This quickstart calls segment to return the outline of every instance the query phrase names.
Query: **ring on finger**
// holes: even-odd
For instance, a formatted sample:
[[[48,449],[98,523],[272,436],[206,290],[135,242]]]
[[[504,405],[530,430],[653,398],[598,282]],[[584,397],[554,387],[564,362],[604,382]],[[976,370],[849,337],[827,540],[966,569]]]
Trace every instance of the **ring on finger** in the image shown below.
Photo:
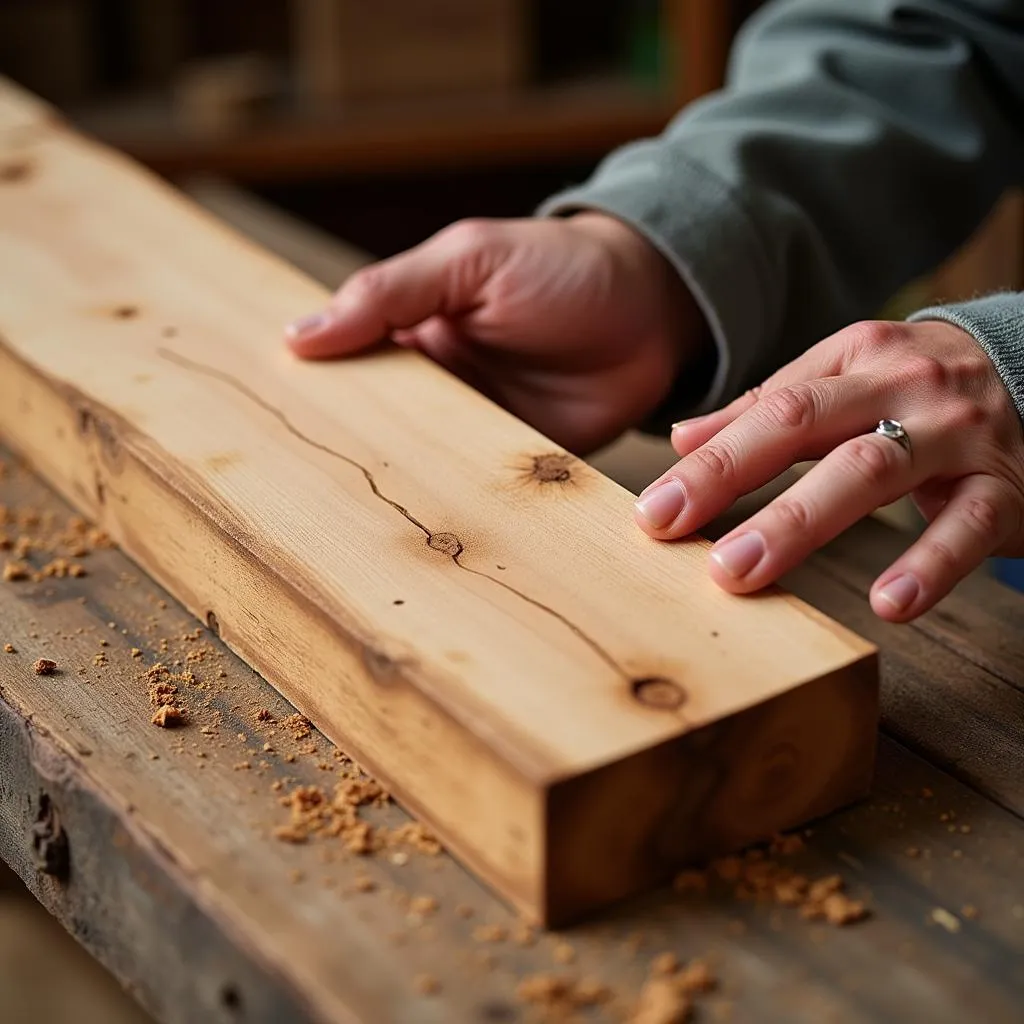
[[[886,418],[880,420],[874,432],[901,445],[908,454],[912,454],[912,447],[910,437],[899,420]]]

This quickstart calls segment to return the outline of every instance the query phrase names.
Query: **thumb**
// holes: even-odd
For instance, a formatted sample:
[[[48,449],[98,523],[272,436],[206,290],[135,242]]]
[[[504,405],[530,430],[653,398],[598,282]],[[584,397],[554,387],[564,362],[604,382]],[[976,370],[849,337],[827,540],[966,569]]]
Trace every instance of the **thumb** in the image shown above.
[[[444,230],[426,242],[406,252],[355,272],[340,288],[325,310],[297,320],[286,329],[286,342],[302,358],[327,358],[357,353],[387,338],[392,332],[414,327],[436,315],[456,316],[471,309],[499,257],[495,234],[484,228],[467,221]]]

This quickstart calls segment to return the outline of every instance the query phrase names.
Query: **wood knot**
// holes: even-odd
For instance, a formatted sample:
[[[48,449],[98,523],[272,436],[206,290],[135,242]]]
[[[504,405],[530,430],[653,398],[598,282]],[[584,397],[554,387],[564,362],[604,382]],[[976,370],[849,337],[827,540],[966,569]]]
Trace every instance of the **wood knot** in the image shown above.
[[[634,698],[643,705],[659,710],[673,711],[683,706],[687,699],[686,692],[678,683],[664,677],[653,676],[634,679],[631,684],[631,690]]]
[[[0,166],[0,183],[9,184],[17,183],[27,180],[31,175],[33,171],[33,166],[31,162],[27,160],[17,160],[1,165]]]
[[[140,310],[136,305],[124,304],[115,307],[112,311],[112,316],[118,319],[134,319],[140,315]]]
[[[40,795],[37,818],[31,829],[31,840],[34,863],[38,870],[59,880],[65,880],[69,874],[70,860],[68,841],[56,810],[47,794]]]
[[[542,483],[561,483],[568,482],[572,475],[571,468],[573,460],[572,456],[564,453],[548,453],[532,457],[532,465],[531,474],[533,478]]]
[[[463,546],[461,542],[455,534],[448,532],[432,533],[427,540],[428,547],[436,551],[443,553],[449,557],[454,558],[461,554],[463,550]]]

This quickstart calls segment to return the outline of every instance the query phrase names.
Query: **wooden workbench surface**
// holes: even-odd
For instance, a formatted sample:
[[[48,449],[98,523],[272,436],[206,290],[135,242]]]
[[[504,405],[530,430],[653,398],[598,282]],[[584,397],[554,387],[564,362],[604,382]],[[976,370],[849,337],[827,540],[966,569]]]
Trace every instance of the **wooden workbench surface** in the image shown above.
[[[938,610],[913,626],[892,627],[873,619],[863,595],[900,538],[883,526],[866,522],[786,582],[797,593],[883,648],[884,728],[872,798],[813,826],[802,851],[769,859],[812,879],[839,873],[851,898],[867,902],[869,918],[843,927],[803,919],[798,908],[738,894],[735,885],[714,880],[707,892],[663,890],[565,933],[536,935],[447,856],[401,842],[404,813],[394,805],[359,808],[386,844],[369,855],[346,851],[344,838],[315,835],[300,845],[274,835],[291,820],[282,802],[300,786],[314,786],[329,799],[352,768],[320,736],[286,720],[294,709],[115,550],[100,547],[77,559],[88,575],[0,582],[0,854],[65,926],[162,1021],[523,1021],[544,1018],[543,1008],[523,1001],[522,981],[538,974],[597,979],[612,998],[581,1013],[581,1019],[627,1020],[656,956],[670,950],[683,961],[704,956],[719,981],[715,991],[695,997],[696,1019],[737,1021],[1018,1020],[1024,997],[1024,821],[1024,598],[985,579],[970,580]],[[71,513],[29,473],[6,456],[0,481],[1,535],[52,538]],[[148,668],[158,661],[178,675],[190,720],[174,730],[154,727]],[[34,550],[29,557],[38,569],[60,552]],[[32,671],[41,656],[58,663],[52,676]]]

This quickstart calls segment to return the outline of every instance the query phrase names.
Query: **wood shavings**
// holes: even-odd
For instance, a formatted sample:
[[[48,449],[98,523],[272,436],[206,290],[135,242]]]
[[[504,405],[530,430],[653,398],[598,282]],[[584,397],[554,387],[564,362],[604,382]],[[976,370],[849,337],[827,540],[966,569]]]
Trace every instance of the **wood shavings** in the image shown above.
[[[186,720],[186,713],[179,708],[169,705],[163,705],[156,710],[151,719],[152,724],[162,728],[171,728],[178,727],[184,724]]]
[[[9,561],[5,564],[2,575],[3,580],[9,582],[26,580],[30,578],[31,569],[29,565],[22,561]]]
[[[635,1009],[628,1019],[629,1024],[682,1024],[689,1019],[693,1008],[691,999],[678,989],[671,978],[657,976],[648,979],[642,989]]]
[[[34,672],[39,675],[50,675],[57,671],[57,663],[51,659],[43,658],[38,658],[33,665]]]
[[[523,948],[530,948],[536,944],[538,936],[537,929],[531,925],[526,923],[519,923],[512,931],[510,935],[511,941],[516,945]]]
[[[710,968],[704,960],[696,959],[682,967],[674,953],[666,952],[654,957],[649,967],[648,978],[642,989],[637,1003],[629,1020],[630,1024],[675,1024],[688,1020],[693,1008],[693,997],[711,992],[716,986],[717,982]]]
[[[577,980],[573,978],[549,973],[538,973],[525,976],[518,985],[516,993],[520,1001],[540,1008],[548,1016],[557,1019],[571,1019],[577,1011],[605,1003],[611,998],[611,992],[604,984],[592,979]]]
[[[440,983],[436,977],[430,974],[424,973],[420,973],[414,979],[414,987],[419,994],[424,995],[433,995],[438,993],[441,989]]]
[[[950,933],[956,933],[960,931],[961,925],[960,919],[946,909],[941,907],[934,907],[930,914],[930,919]]]
[[[568,965],[574,963],[576,958],[576,953],[573,947],[567,943],[558,943],[555,947],[552,953],[552,958],[557,964],[564,965]]]
[[[703,894],[714,879],[732,886],[734,896],[740,899],[773,902],[779,905],[798,908],[802,917],[808,920],[823,920],[835,926],[847,925],[867,918],[870,912],[864,902],[850,898],[842,892],[845,883],[840,875],[834,874],[813,880],[766,856],[766,851],[757,848],[747,851],[744,857],[732,856],[717,859],[703,872],[688,870],[677,876],[674,882],[675,892]],[[768,851],[801,852],[804,847],[803,840],[796,836],[779,836],[770,844]]]
[[[433,914],[438,910],[439,906],[438,900],[434,897],[429,895],[421,895],[413,898],[410,902],[409,908],[412,913],[423,916],[428,916]]]

